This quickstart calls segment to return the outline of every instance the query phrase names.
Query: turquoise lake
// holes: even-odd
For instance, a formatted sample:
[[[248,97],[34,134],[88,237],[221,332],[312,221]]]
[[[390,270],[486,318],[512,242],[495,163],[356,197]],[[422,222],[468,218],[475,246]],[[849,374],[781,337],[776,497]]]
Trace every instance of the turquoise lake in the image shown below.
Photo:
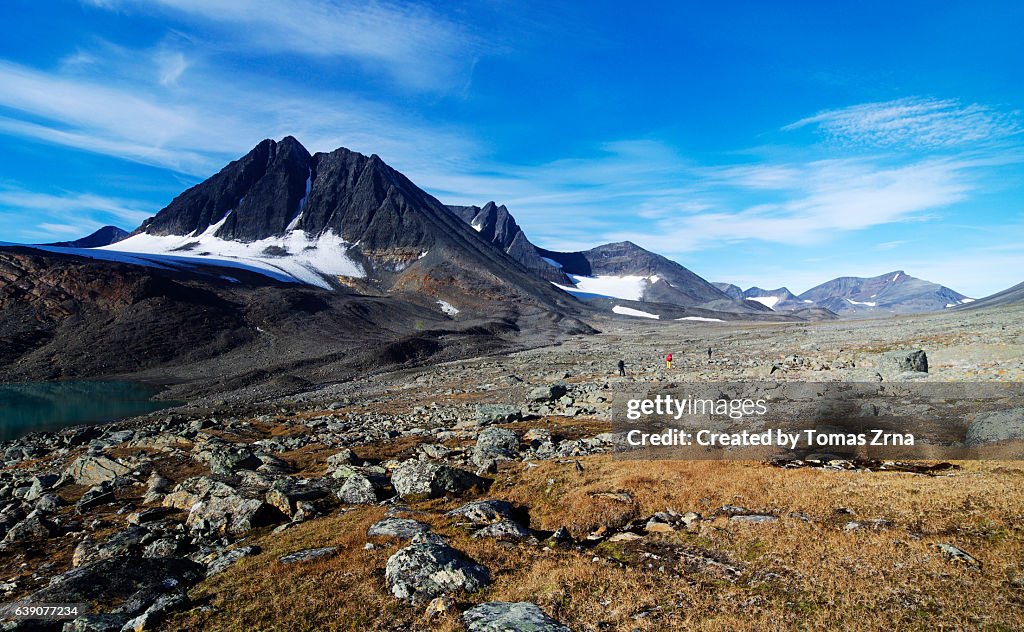
[[[127,381],[61,381],[17,384],[0,384],[0,440],[8,440],[20,437],[32,432],[54,430],[71,425],[108,422],[144,414],[180,404],[172,401],[155,401],[151,398],[163,389],[159,386]]]

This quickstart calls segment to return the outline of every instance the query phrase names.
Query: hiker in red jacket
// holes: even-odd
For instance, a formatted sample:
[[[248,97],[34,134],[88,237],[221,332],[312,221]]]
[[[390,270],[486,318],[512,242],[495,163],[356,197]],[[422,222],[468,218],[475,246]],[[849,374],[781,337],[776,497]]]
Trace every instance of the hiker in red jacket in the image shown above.
[[[672,353],[668,353],[665,358],[666,364],[666,369],[671,369],[672,367],[672,362],[673,358]]]

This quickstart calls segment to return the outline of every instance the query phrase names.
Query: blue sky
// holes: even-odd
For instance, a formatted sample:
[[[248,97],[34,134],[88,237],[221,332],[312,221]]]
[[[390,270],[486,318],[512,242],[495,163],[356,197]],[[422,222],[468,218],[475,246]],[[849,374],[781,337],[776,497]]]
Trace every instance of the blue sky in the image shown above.
[[[107,222],[132,229],[187,187],[210,175],[266,137],[294,135],[313,152],[343,146],[380,156],[446,203],[505,202],[535,243],[553,249],[578,249],[625,238],[675,259],[710,280],[801,291],[838,275],[870,276],[900,269],[978,297],[1024,281],[1024,48],[1024,6],[1019,3],[919,2],[692,2],[643,7],[613,2],[346,3],[305,0],[91,0],[41,3],[15,0],[4,3],[0,50],[0,240],[31,242],[79,237]]]

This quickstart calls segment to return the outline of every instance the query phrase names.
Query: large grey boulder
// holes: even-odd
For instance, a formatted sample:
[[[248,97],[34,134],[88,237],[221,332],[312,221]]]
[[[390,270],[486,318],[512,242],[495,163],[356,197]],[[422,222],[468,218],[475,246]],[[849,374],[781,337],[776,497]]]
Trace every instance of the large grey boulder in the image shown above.
[[[178,484],[173,491],[164,498],[163,506],[189,510],[185,524],[190,530],[199,531],[224,532],[233,535],[239,535],[254,528],[274,524],[283,520],[284,516],[280,511],[260,499],[244,497],[232,487],[221,482],[205,477],[193,477]]]
[[[470,502],[450,511],[445,515],[466,520],[474,524],[484,525],[506,520],[513,520],[513,516],[516,512],[515,507],[507,501],[491,499]]]
[[[911,372],[928,373],[928,362],[926,353],[922,350],[898,350],[884,353],[882,356],[879,368],[883,375],[890,376],[899,375],[903,373]]]
[[[516,458],[519,450],[519,438],[517,434],[509,429],[497,427],[490,427],[482,431],[479,436],[473,454],[473,461],[478,465],[483,465],[486,461],[499,460],[511,460]]]
[[[567,388],[565,384],[557,382],[550,385],[538,386],[531,390],[528,397],[531,402],[550,402],[558,399],[567,394]]]
[[[356,455],[351,449],[343,448],[340,451],[328,457],[327,462],[328,468],[331,470],[335,469],[343,465],[356,465]]]
[[[385,576],[391,591],[395,597],[414,603],[423,603],[442,595],[476,591],[490,584],[490,577],[486,568],[470,560],[457,550],[445,544],[427,541],[414,543],[397,551],[386,563]]]
[[[153,589],[161,586],[194,583],[203,577],[205,569],[196,563],[182,558],[150,559],[131,556],[105,559],[76,568],[56,577],[48,585],[27,596],[26,601],[34,603],[65,603],[102,601],[106,603],[138,592],[143,589]]]
[[[570,632],[570,628],[561,624],[549,617],[535,604],[528,602],[487,602],[466,610],[462,616],[468,632]]]
[[[489,538],[501,541],[512,542],[529,542],[536,543],[536,537],[529,531],[516,522],[511,520],[504,520],[486,526],[476,531],[472,537],[476,539],[485,538]]]
[[[41,474],[30,478],[30,487],[23,499],[30,502],[37,500],[41,497],[59,481],[60,477],[54,474]]]
[[[328,558],[334,556],[338,549],[337,545],[318,548],[306,549],[284,555],[278,558],[278,562],[282,564],[291,564],[299,562],[310,561]]]
[[[76,484],[91,486],[115,479],[119,476],[124,476],[132,472],[129,468],[107,457],[98,455],[84,455],[72,461],[65,473]]]
[[[351,504],[372,504],[378,501],[377,491],[372,481],[367,477],[360,473],[355,473],[348,477],[342,487],[338,490],[337,495],[339,499],[344,503]]]
[[[278,509],[287,516],[292,517],[298,509],[299,503],[311,503],[325,498],[328,494],[329,490],[313,481],[302,479],[283,478],[273,483],[266,494],[265,499],[268,503]]]
[[[28,517],[12,526],[7,532],[4,538],[4,542],[13,543],[17,543],[31,540],[48,538],[57,534],[58,530],[56,526],[48,520],[36,512],[32,512]]]
[[[1019,441],[1024,440],[1024,408],[1016,408],[1007,410],[986,412],[978,414],[968,428],[965,439],[965,444],[969,446],[976,446],[1007,441]]]
[[[435,498],[451,494],[458,494],[474,487],[485,487],[485,480],[467,471],[441,464],[409,460],[396,467],[392,475],[392,483],[396,493],[404,499]]]
[[[224,571],[236,562],[244,558],[259,554],[262,550],[257,546],[242,546],[219,553],[206,561],[206,577],[211,577]]]
[[[475,416],[476,423],[480,426],[498,423],[509,423],[521,419],[522,415],[521,409],[515,406],[500,404],[483,404],[477,406]]]
[[[367,532],[367,536],[372,537],[389,537],[401,540],[412,540],[417,534],[426,533],[430,531],[430,526],[424,523],[411,519],[406,518],[386,517],[370,526]]]
[[[208,465],[212,474],[219,475],[230,475],[238,470],[254,470],[262,465],[262,461],[256,457],[250,449],[244,446],[238,446],[227,444],[211,442],[196,447],[195,451],[195,459]]]

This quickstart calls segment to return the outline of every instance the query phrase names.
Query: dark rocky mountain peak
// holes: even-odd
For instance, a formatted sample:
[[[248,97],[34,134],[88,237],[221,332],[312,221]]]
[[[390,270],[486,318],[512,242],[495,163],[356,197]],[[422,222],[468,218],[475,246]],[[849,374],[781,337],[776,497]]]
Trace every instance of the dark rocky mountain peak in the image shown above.
[[[123,240],[129,236],[129,232],[115,226],[104,226],[87,236],[76,240],[51,243],[45,245],[70,248],[96,248],[113,244]]]
[[[545,280],[564,285],[572,285],[571,281],[559,266],[544,259],[541,255],[538,248],[532,244],[505,205],[497,205],[493,200],[481,207],[475,206],[447,206],[450,211],[477,231],[480,237],[496,246],[515,259],[534,274]]]
[[[297,213],[300,203],[306,194],[307,182],[312,180],[314,162],[308,151],[293,137],[288,136],[279,141],[263,140],[243,157],[230,163],[212,177],[182,193],[154,217],[148,220],[136,231],[156,235],[200,235],[216,224],[220,224],[216,231],[217,237],[245,241],[254,241],[284,232]]]

